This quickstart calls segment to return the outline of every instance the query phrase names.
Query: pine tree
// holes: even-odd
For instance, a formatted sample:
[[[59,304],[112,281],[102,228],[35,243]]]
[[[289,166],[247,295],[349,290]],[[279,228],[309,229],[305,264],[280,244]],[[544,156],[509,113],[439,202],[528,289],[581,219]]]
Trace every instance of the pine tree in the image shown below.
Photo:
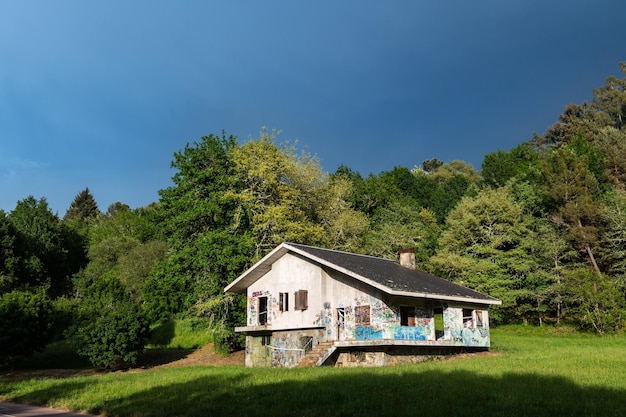
[[[64,220],[80,219],[85,220],[91,218],[95,218],[100,212],[96,202],[88,187],[79,193],[74,199],[64,217]]]

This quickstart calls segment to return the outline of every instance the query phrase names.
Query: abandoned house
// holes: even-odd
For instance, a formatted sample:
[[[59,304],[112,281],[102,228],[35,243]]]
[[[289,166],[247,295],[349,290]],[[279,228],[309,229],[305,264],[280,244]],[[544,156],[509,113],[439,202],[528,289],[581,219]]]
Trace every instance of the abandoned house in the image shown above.
[[[411,250],[400,251],[400,263],[386,259],[290,243],[282,243],[226,287],[225,292],[245,293],[247,297],[247,326],[235,328],[246,335],[246,367],[284,367],[330,365],[339,366],[374,366],[419,361],[429,357],[470,350],[486,350],[490,344],[488,306],[501,304],[500,300],[415,269],[415,253]]]

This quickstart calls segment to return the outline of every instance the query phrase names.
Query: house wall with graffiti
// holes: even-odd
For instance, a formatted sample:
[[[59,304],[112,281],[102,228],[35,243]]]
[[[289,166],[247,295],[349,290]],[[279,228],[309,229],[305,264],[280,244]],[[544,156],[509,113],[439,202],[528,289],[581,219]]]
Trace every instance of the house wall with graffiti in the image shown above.
[[[246,342],[245,363],[247,367],[283,367],[288,368],[296,366],[304,357],[305,353],[310,350],[320,342],[324,340],[324,329],[302,329],[304,330],[280,331],[272,332],[270,335],[248,336]]]
[[[322,287],[322,282],[325,278],[320,267],[304,261],[296,256],[287,254],[272,265],[272,269],[247,289],[247,325],[252,327],[262,325],[268,326],[275,329],[311,328],[318,306],[322,305],[321,298],[323,294]],[[296,305],[296,292],[306,291],[306,309]]]
[[[374,347],[378,342],[389,341],[402,345],[433,346],[488,347],[490,343],[488,313],[485,306],[454,304],[441,300],[391,296],[335,270],[329,269],[291,254],[286,254],[275,262],[270,270],[247,289],[248,305],[247,326],[254,331],[263,332],[263,336],[249,334],[246,346],[246,365],[254,366],[292,367],[302,358],[302,350],[305,343],[310,340],[315,344],[327,340],[359,343]],[[369,363],[390,363],[389,354],[368,352]],[[306,305],[296,305],[298,295],[306,292]],[[354,356],[347,356],[341,360],[346,365],[360,362],[352,360]]]

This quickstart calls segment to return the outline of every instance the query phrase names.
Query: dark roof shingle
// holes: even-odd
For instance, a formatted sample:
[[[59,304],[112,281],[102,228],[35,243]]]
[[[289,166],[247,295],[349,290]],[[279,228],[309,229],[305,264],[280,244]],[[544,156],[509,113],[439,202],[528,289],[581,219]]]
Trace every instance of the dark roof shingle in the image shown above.
[[[425,272],[404,267],[394,261],[382,258],[314,247],[300,244],[286,243],[291,246],[318,258],[386,287],[393,291],[412,293],[420,293],[450,297],[456,297],[474,299],[478,301],[493,302],[498,300],[494,298],[452,282],[435,276]]]

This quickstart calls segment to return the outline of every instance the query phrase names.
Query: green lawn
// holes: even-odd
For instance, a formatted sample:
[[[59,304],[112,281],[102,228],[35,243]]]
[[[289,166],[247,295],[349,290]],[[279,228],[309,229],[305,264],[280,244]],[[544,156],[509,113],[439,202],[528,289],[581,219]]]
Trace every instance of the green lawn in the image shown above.
[[[0,381],[0,399],[9,400],[104,414],[108,416],[252,416],[261,415],[284,416],[563,416],[622,416],[626,414],[626,336],[600,337],[564,331],[530,329],[526,327],[507,327],[492,330],[492,355],[487,355],[382,368],[249,369],[238,367],[198,367],[148,371],[137,373],[115,373],[106,375],[65,379],[45,379],[15,382]]]

